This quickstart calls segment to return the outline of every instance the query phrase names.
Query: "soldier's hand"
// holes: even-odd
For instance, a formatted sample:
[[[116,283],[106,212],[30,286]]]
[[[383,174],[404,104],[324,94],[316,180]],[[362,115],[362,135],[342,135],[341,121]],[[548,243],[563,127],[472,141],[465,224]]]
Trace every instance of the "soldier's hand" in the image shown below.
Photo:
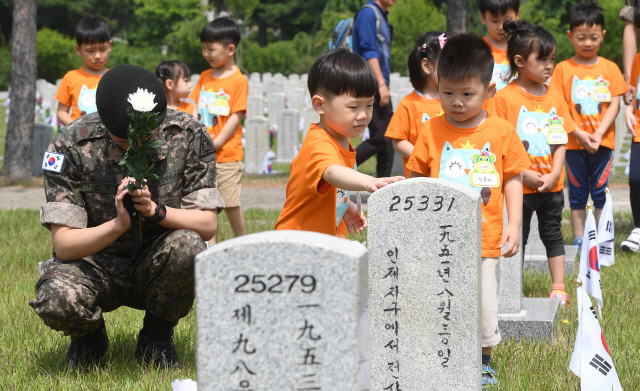
[[[116,230],[124,232],[128,230],[131,226],[131,220],[128,212],[124,206],[123,202],[124,198],[129,192],[124,188],[133,178],[126,177],[128,178],[123,179],[119,187],[118,187],[115,199],[117,214],[116,218],[114,222]]]
[[[151,195],[147,185],[142,187],[144,188],[133,191],[131,194],[135,209],[139,211],[143,217],[147,218],[151,218],[155,215],[156,203],[151,200]]]

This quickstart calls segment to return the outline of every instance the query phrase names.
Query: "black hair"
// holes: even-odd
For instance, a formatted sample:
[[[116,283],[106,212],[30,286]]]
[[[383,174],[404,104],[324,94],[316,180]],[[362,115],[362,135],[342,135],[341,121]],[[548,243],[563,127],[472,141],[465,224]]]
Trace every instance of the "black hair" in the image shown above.
[[[542,27],[530,23],[525,20],[507,21],[503,24],[503,29],[507,38],[508,47],[507,48],[507,56],[509,60],[510,68],[508,79],[513,77],[518,73],[518,68],[515,62],[515,56],[520,55],[526,60],[531,54],[537,51],[538,54],[537,59],[541,59],[550,56],[556,47],[556,41],[553,35]]]
[[[520,9],[520,0],[479,0],[478,3],[481,14],[485,14],[488,10],[493,16],[505,15],[510,9],[517,13]]]
[[[358,54],[353,53],[346,49],[337,49],[319,56],[316,60],[309,71],[307,84],[311,97],[318,93],[325,94],[330,98],[344,94],[357,98],[374,97],[377,90],[375,77],[371,68],[366,60]]]
[[[637,29],[640,29],[640,7],[634,7],[634,15],[633,20],[634,24]]]
[[[472,33],[463,33],[449,38],[440,53],[437,67],[438,77],[439,80],[443,78],[454,82],[467,81],[474,78],[479,78],[482,83],[486,86],[491,82],[494,64],[494,58],[489,45],[483,39]]]
[[[162,82],[163,86],[167,80],[171,80],[175,81],[181,78],[190,78],[191,74],[191,71],[187,64],[181,61],[177,60],[172,60],[168,61],[164,61],[159,64],[156,69],[155,72],[156,77]]]
[[[227,18],[217,18],[207,24],[201,32],[200,37],[201,42],[208,43],[218,42],[226,46],[232,44],[237,47],[241,39],[240,32],[235,22]]]
[[[601,26],[603,30],[605,27],[605,20],[602,9],[601,7],[594,3],[577,3],[572,6],[570,10],[570,30],[585,24],[589,27],[596,25]]]
[[[104,19],[99,17],[89,16],[80,20],[76,27],[75,31],[76,41],[78,46],[85,44],[105,43],[111,41],[111,35],[109,27]]]
[[[418,40],[414,48],[408,58],[407,66],[408,68],[410,81],[414,89],[418,90],[422,89],[427,79],[427,75],[422,68],[422,59],[426,58],[431,63],[437,62],[441,49],[439,37],[444,34],[445,39],[450,37],[445,32],[435,31],[431,31],[423,34]]]

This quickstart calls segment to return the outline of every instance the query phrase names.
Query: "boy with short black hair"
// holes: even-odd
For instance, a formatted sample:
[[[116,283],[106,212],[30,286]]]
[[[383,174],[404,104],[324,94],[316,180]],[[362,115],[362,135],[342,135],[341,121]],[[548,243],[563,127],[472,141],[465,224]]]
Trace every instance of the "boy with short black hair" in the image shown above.
[[[502,26],[504,22],[512,20],[519,20],[520,4],[520,0],[479,0],[478,4],[480,10],[482,23],[487,26],[488,34],[483,38],[490,46],[494,59],[494,64],[492,81],[496,83],[496,92],[509,84],[510,80],[508,77],[509,71],[509,61],[507,57],[507,40]]]
[[[530,167],[531,163],[520,139],[511,123],[482,109],[484,100],[493,95],[495,86],[491,80],[493,69],[493,57],[489,45],[482,39],[472,34],[460,34],[449,39],[440,53],[437,68],[441,104],[445,115],[436,117],[424,123],[407,167],[413,171],[411,177],[429,177],[447,179],[478,191],[481,198],[482,224],[482,359],[483,365],[482,380],[483,388],[497,384],[495,371],[490,367],[491,349],[501,341],[498,321],[499,256],[510,257],[518,252],[523,200],[522,172]],[[509,225],[503,231],[503,204],[506,198]]]
[[[84,115],[92,113],[97,110],[96,106],[95,95],[98,83],[103,75],[109,70],[106,66],[111,48],[111,41],[110,30],[105,20],[99,17],[85,17],[78,24],[75,31],[76,39],[75,53],[83,58],[84,66],[78,69],[68,72],[63,78],[55,98],[59,102],[57,113],[58,120],[62,125],[66,125]],[[71,108],[71,115],[68,113]]]
[[[218,18],[208,23],[203,29],[200,36],[203,57],[208,61],[212,69],[202,72],[198,81],[188,97],[196,103],[193,114],[206,126],[213,140],[216,155],[219,189],[225,203],[224,211],[227,215],[235,237],[245,235],[244,217],[240,206],[243,150],[241,137],[242,133],[241,121],[246,110],[248,91],[248,81],[235,64],[234,55],[241,38],[237,24],[226,18]],[[217,234],[209,243],[213,246],[217,241]]]
[[[291,163],[291,174],[286,191],[286,201],[276,224],[276,230],[306,230],[346,238],[347,232],[358,233],[366,228],[367,220],[350,199],[350,191],[366,191],[373,192],[404,177],[375,178],[356,171],[355,150],[348,139],[360,136],[371,120],[376,84],[373,72],[364,58],[345,49],[338,49],[322,55],[318,58],[309,71],[308,86],[312,100],[312,105],[320,117],[319,123],[311,125],[298,154]]]
[[[574,238],[574,244],[582,244],[586,216],[586,204],[590,194],[596,209],[595,215],[598,220],[606,199],[605,192],[612,167],[612,152],[615,146],[615,119],[620,109],[620,96],[629,91],[618,65],[596,54],[606,34],[604,16],[600,7],[595,4],[575,4],[570,10],[570,29],[566,34],[576,50],[576,56],[557,65],[551,79],[550,88],[558,91],[564,96],[577,129],[570,134],[565,157],[569,181],[569,197]]]

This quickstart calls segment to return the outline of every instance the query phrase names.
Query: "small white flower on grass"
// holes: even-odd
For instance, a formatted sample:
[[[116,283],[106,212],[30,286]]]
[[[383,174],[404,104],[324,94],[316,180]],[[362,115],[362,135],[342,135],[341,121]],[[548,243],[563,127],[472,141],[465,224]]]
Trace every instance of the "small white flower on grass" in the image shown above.
[[[175,381],[171,383],[172,389],[172,391],[197,391],[197,383],[191,379],[179,380],[176,379]]]
[[[134,110],[141,112],[149,112],[158,104],[154,102],[155,94],[151,93],[145,89],[140,88],[134,93],[130,94],[127,100],[132,106]]]

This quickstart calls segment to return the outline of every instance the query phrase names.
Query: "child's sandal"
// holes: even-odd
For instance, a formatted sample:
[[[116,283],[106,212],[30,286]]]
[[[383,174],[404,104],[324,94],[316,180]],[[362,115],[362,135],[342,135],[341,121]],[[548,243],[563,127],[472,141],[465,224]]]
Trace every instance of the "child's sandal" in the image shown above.
[[[561,290],[553,290],[550,295],[550,298],[557,298],[561,300],[560,304],[564,307],[565,306],[572,303],[569,297],[566,292],[567,291]]]

